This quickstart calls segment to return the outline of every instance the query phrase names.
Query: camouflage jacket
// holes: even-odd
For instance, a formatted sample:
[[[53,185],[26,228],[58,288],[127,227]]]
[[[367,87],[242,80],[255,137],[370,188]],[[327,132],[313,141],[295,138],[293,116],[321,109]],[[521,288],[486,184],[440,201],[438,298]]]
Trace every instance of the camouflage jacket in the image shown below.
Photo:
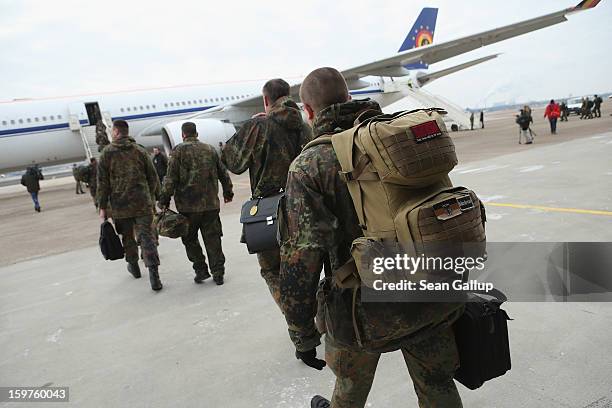
[[[286,232],[281,249],[281,268],[280,273],[281,305],[289,327],[290,336],[298,350],[308,350],[319,344],[319,335],[313,319],[317,313],[317,296],[320,274],[324,262],[329,262],[331,271],[335,271],[351,259],[351,241],[363,235],[348,188],[339,175],[341,168],[331,144],[318,144],[303,151],[291,165],[287,183],[285,214]],[[338,346],[350,349],[367,349],[371,351],[389,351],[398,347],[397,334],[406,332],[406,328],[416,330],[448,316],[450,310],[458,309],[456,305],[403,303],[361,303],[359,289],[354,299],[352,289],[339,288],[332,281],[333,272],[326,271],[326,278],[318,293],[324,300],[322,304],[327,326],[327,334]],[[332,106],[320,112],[312,123],[315,140],[319,135],[336,133],[353,127],[357,116],[367,110],[381,110],[376,102],[356,100]],[[353,321],[359,325],[359,331],[370,339],[379,339],[365,346],[359,344]],[[393,345],[386,338],[393,338]],[[353,320],[353,309],[356,314]]]
[[[298,154],[310,138],[310,130],[303,120],[298,106],[289,97],[283,97],[276,101],[268,114],[264,117],[256,117],[246,122],[240,129],[226,144],[222,153],[222,160],[229,170],[236,174],[241,174],[248,169],[250,177],[251,192],[253,197],[267,196],[275,193],[285,187],[289,165]]]
[[[106,209],[111,205],[114,219],[128,218],[153,214],[154,210],[155,199],[159,192],[159,179],[154,168],[150,157],[146,150],[135,142],[131,137],[125,137],[113,142],[103,150],[99,160],[97,179],[97,199],[100,209]]]
[[[183,213],[201,212],[220,208],[218,183],[221,182],[224,197],[231,199],[233,195],[233,187],[228,172],[221,162],[216,150],[208,144],[200,142],[196,137],[186,138],[184,142],[176,146],[170,159],[167,173],[163,183],[162,192],[160,196],[160,204],[164,206],[168,205],[172,196],[174,196],[177,210]]]

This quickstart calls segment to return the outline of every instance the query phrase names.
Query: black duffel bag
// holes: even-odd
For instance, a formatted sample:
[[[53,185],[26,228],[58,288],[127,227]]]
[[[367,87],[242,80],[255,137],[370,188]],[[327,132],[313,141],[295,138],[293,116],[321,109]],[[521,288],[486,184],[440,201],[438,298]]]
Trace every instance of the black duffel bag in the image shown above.
[[[486,294],[470,293],[462,316],[454,323],[453,327],[461,365],[455,374],[455,379],[471,390],[477,389],[489,380],[503,375],[511,368],[511,364],[507,320],[511,320],[500,305],[508,298],[500,291],[494,289]]]
[[[281,193],[263,198],[253,198],[243,204],[241,212],[240,221],[243,225],[243,237],[246,242],[248,251],[251,254],[273,249],[279,248],[278,235],[278,220],[280,203],[284,196],[284,192],[279,192]]]
[[[123,245],[112,224],[106,219],[101,225],[101,229],[99,241],[100,248],[103,256],[106,260],[116,260],[124,258],[125,253]]]

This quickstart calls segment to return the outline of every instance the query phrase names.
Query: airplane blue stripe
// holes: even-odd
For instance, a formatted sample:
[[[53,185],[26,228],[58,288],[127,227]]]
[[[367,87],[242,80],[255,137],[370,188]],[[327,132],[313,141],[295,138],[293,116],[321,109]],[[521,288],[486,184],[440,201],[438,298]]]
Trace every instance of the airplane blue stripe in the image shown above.
[[[119,116],[113,117],[113,121],[119,119],[128,121],[156,117],[169,116],[173,115],[191,113],[208,110],[216,106],[210,106],[190,108],[168,111],[145,113],[140,114]],[[17,136],[26,133],[46,131],[69,128],[69,123],[61,123],[39,126],[4,130],[0,130],[0,138],[5,137]],[[350,91],[350,95],[360,95],[382,93],[385,91],[379,89],[375,90]],[[88,120],[80,120],[80,124],[88,124]]]
[[[385,92],[381,89],[375,89],[377,90],[372,90],[354,91],[349,91],[349,94],[352,95],[358,95],[382,93]]]

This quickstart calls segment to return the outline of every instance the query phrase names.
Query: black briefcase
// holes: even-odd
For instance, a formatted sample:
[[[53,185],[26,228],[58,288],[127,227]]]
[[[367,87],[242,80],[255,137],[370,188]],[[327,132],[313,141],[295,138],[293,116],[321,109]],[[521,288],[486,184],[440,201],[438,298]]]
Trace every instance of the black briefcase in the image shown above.
[[[487,295],[483,295],[475,293],[468,295],[468,300],[465,306],[465,311],[459,319],[454,323],[453,327],[461,365],[455,374],[455,379],[471,390],[477,389],[487,381],[505,374],[511,367],[507,320],[511,320],[501,306],[506,299],[506,295],[495,289]]]
[[[257,198],[247,201],[242,207],[240,221],[243,225],[244,238],[246,242],[248,251],[251,254],[273,249],[279,248],[278,235],[278,219],[280,203],[284,196],[284,191],[276,195],[263,198]]]
[[[123,245],[112,224],[108,221],[104,221],[101,226],[101,229],[99,241],[100,248],[103,256],[106,260],[116,260],[124,258],[125,253]]]

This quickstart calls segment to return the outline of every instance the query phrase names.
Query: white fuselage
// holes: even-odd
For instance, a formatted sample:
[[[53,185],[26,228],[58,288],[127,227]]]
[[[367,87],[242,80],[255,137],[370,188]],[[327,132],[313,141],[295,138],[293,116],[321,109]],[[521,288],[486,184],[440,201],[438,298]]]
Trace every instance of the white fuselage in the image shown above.
[[[0,172],[21,169],[33,164],[49,165],[83,160],[86,156],[84,146],[79,132],[70,130],[69,117],[78,117],[81,126],[95,125],[89,111],[95,105],[99,111],[109,113],[113,120],[122,119],[129,123],[131,135],[137,136],[137,142],[147,147],[162,145],[160,134],[162,124],[183,118],[222,105],[230,105],[225,109],[214,114],[215,118],[238,123],[247,120],[255,112],[251,109],[231,106],[239,100],[260,94],[263,82],[236,83],[170,88],[44,99],[20,100],[0,102]],[[370,78],[369,86],[351,92],[354,98],[370,97],[384,106],[402,97],[396,88],[385,90],[385,82],[380,78]],[[206,135],[200,135],[201,139],[206,140]],[[208,141],[216,145],[219,141]]]

